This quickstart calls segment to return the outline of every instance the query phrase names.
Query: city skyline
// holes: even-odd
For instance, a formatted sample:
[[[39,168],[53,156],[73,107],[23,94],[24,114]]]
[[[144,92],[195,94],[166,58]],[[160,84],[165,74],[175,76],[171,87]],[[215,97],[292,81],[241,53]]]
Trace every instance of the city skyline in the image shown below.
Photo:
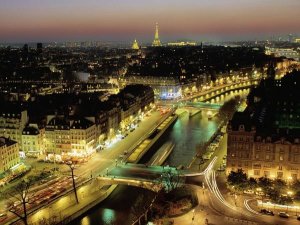
[[[25,2],[3,0],[1,4],[0,15],[1,42],[56,41],[76,41],[99,40],[122,41],[131,41],[136,38],[144,42],[151,42],[154,36],[155,22],[159,22],[161,40],[165,41],[177,39],[208,40],[216,41],[229,40],[247,40],[264,39],[274,36],[292,33],[297,34],[300,29],[300,16],[297,10],[300,5],[300,1],[290,0],[283,2],[278,0],[274,1],[267,0],[243,1],[231,0],[227,2],[214,0],[209,2],[190,0],[183,2],[178,0],[161,2],[157,0],[150,2],[131,0],[125,2],[116,0],[110,2],[90,0],[83,2],[78,0],[72,1],[72,5],[65,0],[60,1],[42,2],[35,0],[29,0]]]

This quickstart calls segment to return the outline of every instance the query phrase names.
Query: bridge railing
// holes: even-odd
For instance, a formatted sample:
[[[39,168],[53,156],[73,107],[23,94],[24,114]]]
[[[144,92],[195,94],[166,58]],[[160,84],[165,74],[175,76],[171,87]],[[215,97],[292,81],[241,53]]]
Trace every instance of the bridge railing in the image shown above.
[[[225,88],[225,90],[223,90],[223,93],[226,92],[233,90],[238,89],[245,87],[249,87],[257,84],[260,80],[261,79],[256,79],[254,80],[248,80],[237,83],[226,84],[224,85],[219,86],[203,91],[201,91],[196,94],[185,97],[183,98],[186,100],[187,100],[200,97],[205,95],[207,94],[211,94],[212,92],[219,91]],[[217,94],[220,95],[220,94],[221,93]]]

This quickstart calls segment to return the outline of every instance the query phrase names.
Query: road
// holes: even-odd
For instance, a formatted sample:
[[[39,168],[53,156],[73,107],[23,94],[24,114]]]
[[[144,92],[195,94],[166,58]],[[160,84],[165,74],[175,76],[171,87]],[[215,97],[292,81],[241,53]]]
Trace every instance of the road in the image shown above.
[[[119,155],[123,155],[125,151],[133,150],[136,145],[141,141],[162,121],[170,115],[168,114],[161,115],[159,111],[154,111],[149,116],[144,118],[144,119],[134,131],[130,132],[128,136],[108,148],[94,154],[93,156],[86,164],[76,165],[74,173],[78,180],[85,180],[91,177],[106,173],[107,168],[111,169],[115,167],[116,161],[117,163],[121,160]],[[60,169],[56,172],[56,176],[58,176],[58,180],[61,180],[65,177],[69,177],[71,173],[70,168],[66,165],[62,164],[56,165],[48,163],[41,163],[36,161],[32,162],[33,166],[36,171],[42,171],[46,166],[50,169],[56,166]],[[52,193],[47,193],[52,190],[55,192],[59,189],[56,184],[50,182],[45,185],[35,186],[35,193],[38,190],[44,193],[44,197],[52,196]],[[14,217],[13,215],[5,210],[8,200],[0,202],[1,209],[1,213],[6,213],[8,217],[1,218],[0,224]],[[45,202],[43,198],[43,204],[47,204],[49,200]],[[66,189],[61,189],[63,193]],[[62,194],[60,193],[55,193],[55,195]],[[69,185],[65,186],[70,189]],[[16,199],[12,200],[14,203]]]
[[[227,139],[226,136],[221,140],[219,148],[216,151],[212,159],[204,168],[204,177],[195,178],[204,181],[204,190],[201,186],[193,186],[199,200],[199,205],[188,213],[174,219],[174,224],[178,225],[187,224],[206,224],[206,218],[209,224],[220,225],[238,225],[242,224],[277,225],[291,225],[300,223],[295,216],[288,218],[290,219],[280,218],[275,212],[275,216],[264,215],[257,212],[252,208],[248,201],[254,201],[253,197],[242,195],[239,196],[230,194],[225,184],[225,174],[216,175],[217,170],[223,162],[223,157],[226,153],[226,143]],[[197,163],[191,167],[194,169],[199,169]]]

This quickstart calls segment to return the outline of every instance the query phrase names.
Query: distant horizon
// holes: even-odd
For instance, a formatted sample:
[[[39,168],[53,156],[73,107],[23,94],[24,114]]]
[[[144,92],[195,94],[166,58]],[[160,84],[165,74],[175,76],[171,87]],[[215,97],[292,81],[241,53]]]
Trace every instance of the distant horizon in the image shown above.
[[[102,0],[71,0],[54,0],[50,1],[30,0],[23,1],[15,0],[2,0],[0,10],[0,28],[1,32],[0,43],[52,42],[99,40],[123,41],[129,41],[136,38],[143,42],[150,42],[154,35],[155,22],[159,23],[161,41],[185,37],[188,39],[217,41],[254,40],[266,39],[274,35],[291,34],[300,34],[300,28],[300,0],[253,0],[249,1],[233,0],[188,0],[184,1],[178,0],[167,0],[163,1],[157,0],[148,1],[138,0],[112,0],[108,1]]]
[[[0,44],[14,44],[19,45],[23,44],[36,45],[36,43],[50,44],[57,43],[57,44],[72,43],[91,42],[93,43],[98,42],[102,42],[105,44],[113,43],[111,44],[126,44],[130,45],[136,39],[139,44],[151,44],[153,40],[148,38],[143,39],[135,38],[127,38],[124,40],[115,39],[117,40],[102,39],[94,39],[60,40],[36,40],[4,41],[0,42]],[[287,42],[289,33],[284,35],[277,35],[271,36],[269,35],[264,38],[245,38],[247,37],[241,38],[237,38],[233,39],[227,38],[223,39],[219,38],[208,38],[210,37],[204,38],[189,38],[185,37],[179,38],[181,37],[175,38],[167,38],[165,39],[160,37],[162,44],[166,44],[172,42],[177,42],[181,41],[188,42],[195,42],[199,44],[201,43],[213,43],[236,42],[253,42],[258,41],[256,42],[271,41],[279,41],[280,37],[282,42]],[[293,34],[295,38],[299,38],[298,34]]]

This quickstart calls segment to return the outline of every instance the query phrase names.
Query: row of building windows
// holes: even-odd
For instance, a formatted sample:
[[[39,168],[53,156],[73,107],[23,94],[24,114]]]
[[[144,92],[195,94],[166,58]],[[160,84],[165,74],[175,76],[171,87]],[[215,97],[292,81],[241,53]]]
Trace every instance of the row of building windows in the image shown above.
[[[233,167],[241,168],[246,167],[252,167],[254,169],[261,169],[263,168],[268,169],[275,168],[280,171],[283,170],[283,166],[281,165],[278,166],[271,163],[272,164],[268,164],[264,163],[265,164],[258,163],[246,162],[248,161],[244,162],[236,162],[238,163],[232,162],[231,161],[230,166]],[[293,167],[289,166],[289,167],[284,168],[290,171],[299,171],[299,168],[297,167]]]
[[[271,176],[271,172],[269,171],[254,170],[254,176],[262,176],[269,177]],[[285,174],[283,174],[285,173],[281,171],[277,171],[276,176],[277,174],[276,178],[281,179],[283,179]],[[289,177],[292,179],[290,180],[297,180],[298,178],[298,174],[294,173],[291,173],[290,176],[286,176]]]

